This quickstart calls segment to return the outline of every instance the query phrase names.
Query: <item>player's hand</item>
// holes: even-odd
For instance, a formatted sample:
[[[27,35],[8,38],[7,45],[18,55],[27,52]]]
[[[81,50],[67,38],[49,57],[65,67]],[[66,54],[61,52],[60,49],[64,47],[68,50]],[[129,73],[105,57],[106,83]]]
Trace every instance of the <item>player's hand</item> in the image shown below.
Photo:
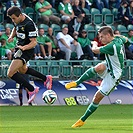
[[[23,46],[20,45],[16,47],[23,51],[25,50]]]
[[[95,46],[98,46],[98,43],[95,41],[91,41],[91,44]]]

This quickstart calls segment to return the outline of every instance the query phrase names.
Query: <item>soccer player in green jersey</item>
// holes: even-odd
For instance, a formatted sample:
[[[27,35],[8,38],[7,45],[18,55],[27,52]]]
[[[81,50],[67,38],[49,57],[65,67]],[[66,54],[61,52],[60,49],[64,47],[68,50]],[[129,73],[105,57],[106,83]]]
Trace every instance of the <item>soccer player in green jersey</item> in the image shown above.
[[[98,107],[100,102],[104,97],[105,96],[109,95],[111,91],[115,90],[114,89],[118,84],[120,80],[121,74],[122,76],[122,71],[124,64],[124,52],[123,47],[124,43],[126,43],[128,39],[126,37],[122,36],[114,36],[113,31],[110,26],[104,26],[100,28],[98,32],[99,32],[100,39],[102,43],[107,45],[100,47],[97,46],[97,42],[92,42],[92,51],[97,54],[102,53],[106,54],[105,55],[105,58],[106,60],[100,63],[93,67],[88,69],[78,80],[70,82],[65,85],[66,89],[69,89],[75,87],[84,81],[89,79],[93,77],[96,73],[97,74],[103,79],[99,89],[95,94],[91,103],[84,114],[76,123],[72,125],[72,128],[80,127],[84,125],[85,121]]]

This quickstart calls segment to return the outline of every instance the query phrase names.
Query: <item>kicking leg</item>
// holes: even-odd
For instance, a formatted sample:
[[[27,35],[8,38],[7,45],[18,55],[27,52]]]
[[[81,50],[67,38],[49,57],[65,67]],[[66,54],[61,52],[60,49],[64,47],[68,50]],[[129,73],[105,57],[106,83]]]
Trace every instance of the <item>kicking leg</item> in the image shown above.
[[[46,76],[37,71],[33,69],[28,67],[28,68],[25,74],[29,74],[33,76],[37,77],[43,80],[44,81],[44,85],[48,88],[46,89],[51,89],[52,87],[52,77],[53,76],[49,75]]]
[[[91,104],[90,104],[84,114],[76,123],[72,125],[72,128],[80,127],[84,125],[85,121],[91,114],[95,112],[98,107],[100,102],[104,97],[103,93],[102,95],[101,92],[98,90],[94,96],[94,97]]]
[[[84,81],[86,81],[86,80],[91,78],[95,76],[96,73],[94,68],[92,67],[93,68],[89,68],[78,80],[74,81],[71,82],[66,84],[65,87],[67,89],[69,89],[75,87]]]
[[[106,68],[106,66],[102,63],[100,63],[94,67],[88,69],[78,80],[74,81],[71,82],[66,84],[65,87],[67,89],[69,89],[75,87],[84,81],[85,81],[92,78],[93,77],[98,73],[100,74],[103,73]]]

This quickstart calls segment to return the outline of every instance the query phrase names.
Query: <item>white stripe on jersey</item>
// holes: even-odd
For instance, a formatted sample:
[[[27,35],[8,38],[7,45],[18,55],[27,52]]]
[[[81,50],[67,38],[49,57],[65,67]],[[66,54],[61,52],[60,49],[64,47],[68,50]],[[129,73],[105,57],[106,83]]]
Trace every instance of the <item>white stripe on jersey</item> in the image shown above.
[[[108,55],[109,58],[106,58],[106,62],[107,60],[109,71],[110,69],[113,73],[116,79],[118,79],[121,75],[122,72],[120,60],[119,61],[117,50],[116,45],[113,45],[114,53],[114,55],[110,56],[112,55]],[[120,52],[123,51],[122,49]],[[123,54],[122,54],[123,56],[125,55]],[[111,63],[112,64],[109,63],[110,61]]]
[[[34,33],[30,33],[32,34],[29,33],[29,38],[31,36],[38,36],[38,29],[34,22],[29,16],[24,13],[21,13],[24,15],[32,21],[34,25],[36,30],[35,29]],[[36,34],[35,35],[35,33],[36,33]]]

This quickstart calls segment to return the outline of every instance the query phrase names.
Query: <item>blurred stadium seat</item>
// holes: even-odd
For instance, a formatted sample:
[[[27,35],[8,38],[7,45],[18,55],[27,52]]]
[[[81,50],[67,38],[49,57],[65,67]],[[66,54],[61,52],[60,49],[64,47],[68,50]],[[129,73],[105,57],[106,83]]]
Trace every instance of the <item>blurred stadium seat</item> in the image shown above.
[[[102,12],[104,23],[106,25],[110,25],[114,24],[114,16],[111,11],[110,9],[104,8],[103,7]]]
[[[0,24],[3,24],[4,22],[4,14],[2,13],[0,13]]]
[[[61,30],[61,29],[60,25],[56,24],[51,24],[51,26],[50,26],[53,30],[53,34],[56,36],[58,32],[62,31]]]
[[[124,35],[128,33],[128,32],[127,28],[123,25],[119,24],[118,26],[117,24],[117,30],[119,30],[122,35]]]
[[[99,10],[95,8],[91,8],[91,12],[90,10],[92,16],[92,20],[95,26],[96,25],[102,25],[103,23],[103,15],[99,13],[101,12]]]

